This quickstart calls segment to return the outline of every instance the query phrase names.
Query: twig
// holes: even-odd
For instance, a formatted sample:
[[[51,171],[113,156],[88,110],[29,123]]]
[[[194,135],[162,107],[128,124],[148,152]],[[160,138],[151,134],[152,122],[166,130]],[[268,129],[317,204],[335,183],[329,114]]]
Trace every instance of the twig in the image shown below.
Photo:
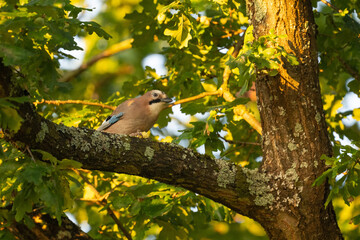
[[[241,29],[233,32],[227,32],[227,34],[226,35],[222,35],[221,38],[225,38],[230,37],[241,34],[242,33],[246,31],[242,29]]]
[[[107,201],[105,197],[104,196],[108,196],[106,194],[103,196],[100,195],[100,194],[97,190],[89,181],[83,174],[76,169],[72,169],[74,172],[84,180],[84,182],[88,184],[94,193],[98,204],[105,206],[110,217],[112,218],[119,228],[121,230],[128,240],[132,240],[132,238],[130,234],[124,226],[116,216],[113,210],[108,206],[107,205]],[[89,201],[88,198],[87,201]]]
[[[228,81],[230,77],[231,71],[230,67],[228,66],[226,66],[224,70],[223,77],[223,82],[220,88],[223,91],[228,91]],[[241,41],[240,41],[235,45],[234,50],[231,55],[235,58],[237,57],[243,44],[243,40]],[[232,101],[235,99],[231,100]]]
[[[357,80],[360,80],[360,75],[356,69],[355,69],[344,60],[340,57],[338,57],[339,61],[347,72],[351,74],[351,76]]]
[[[81,198],[77,198],[76,200],[85,202],[89,202],[98,204],[100,201],[99,199],[95,199]]]
[[[26,149],[31,157],[31,158],[35,163],[35,159],[29,147],[30,146],[26,146]]]
[[[321,0],[321,2],[322,2],[329,7],[335,10],[340,13],[343,11],[339,9],[338,9],[333,5],[325,0]]]
[[[100,103],[91,102],[87,101],[79,100],[48,100],[42,99],[40,102],[38,101],[32,103],[36,106],[38,104],[51,104],[55,105],[68,104],[79,104],[86,105],[99,106],[103,108],[112,109],[110,110],[115,110],[116,107]]]
[[[260,122],[256,120],[256,118],[250,113],[248,111],[244,105],[239,105],[235,107],[234,108],[234,114],[240,116],[254,128],[260,135],[262,134],[262,130]],[[224,70],[223,77],[223,82],[220,88],[220,90],[222,93],[223,98],[228,102],[232,102],[236,99],[230,92],[228,86],[228,82],[231,72],[230,66],[226,66]],[[242,45],[243,45],[243,42],[238,42],[235,47],[234,52],[233,50],[232,56],[236,58],[238,55]]]
[[[112,46],[107,49],[103,52],[97,55],[92,58],[87,62],[82,64],[79,68],[66,74],[63,78],[59,79],[60,82],[68,82],[70,81],[79,75],[94,64],[100,60],[104,58],[109,57],[117,53],[131,48],[131,43],[135,40],[131,38],[123,41]],[[237,35],[245,31],[241,29],[231,33],[229,32],[228,31],[226,35],[221,36],[221,38],[231,37],[232,36]],[[158,37],[154,36],[154,42],[158,41]],[[200,18],[198,18],[197,21],[200,21]],[[217,23],[212,21],[212,23],[218,24]]]
[[[221,96],[221,92],[218,90],[216,91],[209,92],[205,92],[198,94],[198,95],[183,99],[177,101],[169,105],[169,107],[173,107],[172,106],[184,103],[189,102],[206,97],[206,96],[210,96],[217,95]]]
[[[133,39],[128,39],[123,41],[112,46],[101,53],[97,55],[92,58],[87,62],[82,64],[79,68],[75,70],[70,72],[65,76],[58,81],[62,82],[68,82],[72,80],[98,61],[104,58],[109,57],[117,53],[131,48],[131,44],[133,41]]]
[[[242,145],[254,145],[259,146],[262,144],[255,142],[247,142],[235,141],[226,139],[220,135],[218,133],[218,137],[227,142],[231,144]]]
[[[262,134],[262,128],[260,122],[246,109],[245,105],[239,105],[235,107],[234,108],[234,114],[235,114],[242,117],[245,121],[249,123],[261,136]]]

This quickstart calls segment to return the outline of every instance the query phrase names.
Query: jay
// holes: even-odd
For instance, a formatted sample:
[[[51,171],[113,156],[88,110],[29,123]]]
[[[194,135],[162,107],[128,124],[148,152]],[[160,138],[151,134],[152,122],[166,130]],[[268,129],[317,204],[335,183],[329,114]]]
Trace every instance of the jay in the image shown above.
[[[156,122],[161,111],[165,109],[172,100],[172,99],[167,97],[165,93],[159,90],[152,90],[147,92],[143,95],[139,97],[127,100],[119,105],[113,112],[102,124],[96,131],[101,131],[111,133],[134,135],[140,134],[140,132],[147,132]]]

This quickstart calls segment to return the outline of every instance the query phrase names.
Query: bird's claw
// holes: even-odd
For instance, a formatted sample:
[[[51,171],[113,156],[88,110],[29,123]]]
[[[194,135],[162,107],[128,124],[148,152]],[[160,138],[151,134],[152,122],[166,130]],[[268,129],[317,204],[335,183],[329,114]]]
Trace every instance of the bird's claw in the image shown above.
[[[144,136],[142,132],[138,131],[137,132],[129,134],[129,136],[134,137],[144,138]]]

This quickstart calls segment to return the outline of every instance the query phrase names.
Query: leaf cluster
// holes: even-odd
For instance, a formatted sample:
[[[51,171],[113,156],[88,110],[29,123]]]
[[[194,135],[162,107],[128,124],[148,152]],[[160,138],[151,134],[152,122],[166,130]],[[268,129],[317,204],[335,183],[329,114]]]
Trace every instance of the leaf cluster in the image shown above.
[[[79,223],[85,218],[92,227],[89,234],[96,239],[104,239],[104,234],[111,239],[122,237],[122,232],[114,226],[113,221],[108,214],[107,209],[111,208],[126,229],[133,234],[134,239],[144,239],[150,235],[157,235],[159,239],[183,239],[191,233],[204,228],[212,221],[219,221],[232,222],[232,213],[226,208],[221,205],[183,189],[169,186],[158,182],[137,177],[120,174],[104,173],[96,171],[82,173],[86,180],[86,184],[82,179],[78,179],[84,187],[80,188],[74,184],[70,185],[71,190],[75,192],[78,199],[75,203],[75,207],[70,210]],[[102,196],[106,197],[106,205],[97,205],[94,196],[94,192],[93,187]],[[85,211],[78,211],[83,208]]]
[[[72,167],[79,167],[79,163],[68,160],[58,161],[48,153],[40,152],[44,161],[50,161],[51,164],[40,161],[36,161],[27,157],[22,153],[12,148],[2,140],[2,148],[0,170],[0,194],[2,203],[0,207],[5,208],[9,207],[12,211],[3,211],[1,215],[3,224],[9,224],[14,220],[18,222],[24,221],[30,227],[34,225],[33,220],[26,214],[33,211],[35,207],[44,208],[42,211],[49,213],[57,218],[60,225],[61,223],[61,217],[64,210],[72,207],[73,201],[69,186],[69,179],[68,170]]]
[[[353,142],[353,146],[347,145],[343,145],[337,144],[334,148],[336,157],[330,157],[323,155],[321,160],[325,160],[326,165],[332,167],[326,171],[319,177],[318,177],[314,183],[314,185],[319,185],[323,183],[327,180],[331,186],[331,189],[325,205],[326,207],[330,202],[330,201],[337,197],[343,198],[344,202],[348,205],[357,197],[360,195],[360,153],[359,149],[360,145],[359,142]],[[354,224],[360,224],[360,215],[353,217]]]
[[[244,44],[239,53],[238,57],[234,58],[230,56],[230,58],[227,63],[234,73],[238,77],[237,81],[238,85],[242,87],[240,91],[241,96],[246,91],[255,79],[257,75],[261,75],[276,76],[282,60],[288,61],[292,65],[297,65],[299,64],[295,56],[287,52],[283,47],[278,44],[277,39],[287,37],[285,36],[279,36],[274,34],[274,31],[270,31],[270,34],[262,36],[257,40],[255,40],[252,33],[253,31],[253,26],[251,25],[246,30],[244,38]]]
[[[57,82],[59,75],[58,71],[60,58],[74,58],[65,52],[65,50],[82,50],[75,41],[74,37],[79,34],[90,34],[95,33],[100,37],[108,39],[110,35],[100,28],[98,24],[94,22],[83,22],[77,19],[80,12],[91,9],[80,8],[73,5],[69,1],[53,0],[44,1],[32,0],[30,1],[6,1],[0,4],[0,35],[1,39],[0,48],[0,56],[6,66],[11,66],[16,69],[19,73],[16,80],[20,84],[33,95],[37,92],[44,94],[48,93],[50,89],[64,85]]]
[[[346,80],[350,77],[354,78],[354,80],[348,83],[349,90],[360,96],[359,71],[360,67],[359,62],[359,38],[357,37],[360,33],[360,25],[353,17],[349,10],[345,9],[342,13],[337,13],[333,11],[329,11],[317,12],[315,15],[319,33],[318,37],[320,56],[320,67],[323,71],[320,72],[321,79],[327,81],[327,85],[337,92],[339,97],[343,97],[347,91],[344,87],[346,84]]]
[[[1,98],[0,101],[0,127],[5,130],[6,129],[11,131],[16,132],[20,129],[21,125],[22,119],[16,111],[17,107],[14,103],[22,103],[26,102],[30,100],[29,97],[10,97],[6,98]]]
[[[339,11],[325,6],[315,11],[314,14],[318,32],[317,37],[317,44],[319,52],[320,81],[324,103],[324,107],[326,120],[329,126],[329,134],[334,146],[333,148],[334,152],[333,157],[323,157],[323,159],[330,168],[322,176],[317,179],[315,183],[319,184],[328,179],[331,186],[331,191],[326,203],[326,205],[332,200],[340,198],[348,205],[357,205],[356,201],[352,201],[358,196],[359,173],[358,169],[360,132],[358,121],[358,112],[357,108],[343,111],[341,109],[345,103],[344,98],[351,96],[360,96],[360,78],[358,73],[360,72],[359,57],[360,52],[359,43],[360,25],[358,21],[360,6],[354,2],[333,1],[332,4],[342,11]],[[339,140],[352,142],[351,146],[341,145]],[[359,224],[359,216],[353,217],[353,223]],[[352,119],[353,123],[346,123],[343,119]]]

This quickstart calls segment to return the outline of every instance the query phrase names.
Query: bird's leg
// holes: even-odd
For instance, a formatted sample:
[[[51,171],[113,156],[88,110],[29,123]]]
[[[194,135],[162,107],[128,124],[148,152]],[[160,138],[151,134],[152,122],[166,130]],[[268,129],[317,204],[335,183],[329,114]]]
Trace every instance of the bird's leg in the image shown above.
[[[142,132],[138,130],[137,132],[129,134],[129,136],[134,137],[144,138],[144,136]]]

